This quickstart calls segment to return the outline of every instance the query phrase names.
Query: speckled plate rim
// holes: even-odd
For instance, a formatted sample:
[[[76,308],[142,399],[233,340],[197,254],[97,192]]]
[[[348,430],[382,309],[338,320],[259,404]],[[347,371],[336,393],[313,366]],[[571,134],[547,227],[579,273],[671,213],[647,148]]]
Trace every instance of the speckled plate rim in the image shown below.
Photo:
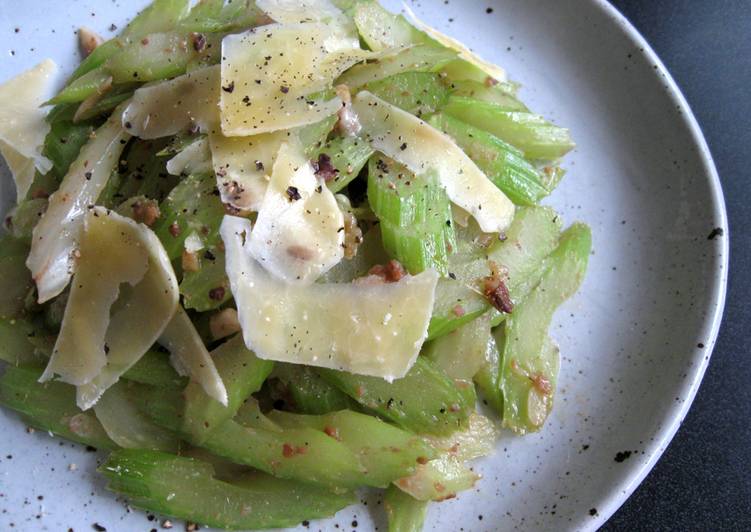
[[[643,452],[649,457],[646,462],[632,467],[624,481],[602,497],[597,505],[598,515],[593,519],[582,518],[572,527],[577,530],[597,530],[621,507],[646,477],[660,458],[677,432],[689,410],[702,381],[718,336],[723,316],[727,289],[729,260],[729,233],[726,207],[720,179],[706,140],[688,103],[674,79],[656,53],[631,22],[606,0],[593,0],[593,4],[622,29],[626,36],[645,57],[656,66],[655,74],[664,77],[666,94],[681,112],[682,122],[689,132],[702,162],[702,173],[707,179],[711,192],[709,206],[716,221],[716,226],[723,229],[723,238],[714,240],[718,249],[713,266],[714,276],[709,303],[709,308],[699,338],[703,338],[704,348],[695,350],[691,360],[694,364],[693,375],[684,382],[680,395],[683,400],[675,403],[665,416],[666,423],[658,430],[648,449]]]

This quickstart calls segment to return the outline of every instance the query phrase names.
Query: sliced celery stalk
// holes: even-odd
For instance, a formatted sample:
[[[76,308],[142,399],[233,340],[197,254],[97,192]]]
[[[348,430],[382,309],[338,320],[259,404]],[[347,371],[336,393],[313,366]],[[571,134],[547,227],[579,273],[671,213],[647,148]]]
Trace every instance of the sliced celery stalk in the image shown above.
[[[172,366],[166,353],[150,350],[145,353],[122,377],[130,381],[159,387],[172,388],[183,388],[187,383],[187,378],[179,376]]]
[[[262,529],[295,526],[303,520],[327,517],[355,501],[350,493],[335,494],[317,487],[254,473],[234,478],[228,482],[216,480],[213,466],[206,462],[156,451],[134,450],[120,450],[113,453],[99,469],[109,480],[108,488],[126,496],[132,505],[148,510],[224,529]]]
[[[61,115],[60,119],[50,121],[51,128],[45,139],[43,154],[54,164],[51,172],[58,181],[62,180],[71,165],[76,159],[83,146],[88,140],[94,128],[89,124],[74,124],[71,120]]]
[[[475,406],[475,394],[473,386],[462,383],[458,385],[431,362],[423,357],[419,357],[405,377],[389,383],[380,378],[357,375],[326,369],[318,369],[319,374],[325,379],[342,390],[359,403],[407,430],[420,434],[429,434],[446,435],[462,428]]]
[[[521,151],[491,134],[467,124],[453,117],[439,113],[430,117],[429,123],[449,135],[500,189],[517,205],[535,205],[550,192],[543,184],[540,172],[525,159]]]
[[[414,472],[418,464],[436,456],[435,452],[425,440],[405,431],[392,426],[372,416],[347,410],[319,416],[303,415],[277,411],[269,412],[269,419],[286,430],[309,428],[321,431],[343,443],[358,459],[364,471],[368,476],[372,485],[385,485],[397,478],[402,478],[404,471]]]
[[[426,36],[406,20],[404,16],[392,14],[375,1],[358,1],[354,7],[353,20],[362,39],[371,50],[378,51],[406,46],[422,42],[429,42]]]
[[[504,327],[497,327],[493,332],[486,346],[484,360],[483,364],[479,370],[474,376],[474,382],[484,401],[492,407],[499,416],[503,416],[503,396],[500,389],[499,380],[500,375],[499,368],[499,355],[498,344],[503,345],[503,339]],[[496,342],[496,337],[499,337],[500,341]]]
[[[368,174],[368,195],[371,207],[379,219],[383,244],[388,254],[401,262],[410,273],[418,273],[432,267],[441,274],[447,274],[448,257],[455,244],[450,203],[446,193],[432,172],[418,177],[403,166],[381,155],[371,158]]]
[[[195,381],[191,381],[184,391],[185,405],[181,432],[194,444],[200,444],[225,421],[231,419],[250,394],[258,391],[273,368],[273,362],[259,359],[246,348],[241,335],[237,335],[226,342],[212,352],[212,357],[227,392],[228,403],[226,407],[206,394],[202,386]]]
[[[336,83],[346,85],[352,88],[359,88],[366,84],[378,81],[403,72],[435,72],[456,57],[456,52],[450,50],[429,45],[417,45],[399,51],[368,63],[362,63],[354,66],[341,75]]]
[[[21,413],[28,424],[38,429],[47,431],[70,440],[100,448],[110,449],[118,447],[106,434],[93,412],[81,412],[76,405],[76,391],[74,387],[60,382],[39,383],[38,380],[42,372],[41,368],[19,367],[9,367],[0,378],[0,404]]]
[[[30,245],[33,230],[39,220],[46,210],[47,206],[47,198],[38,198],[36,199],[29,199],[20,201],[7,215],[5,221],[6,227],[12,236]]]
[[[25,308],[25,300],[27,295],[34,286],[29,271],[26,267],[25,262],[29,249],[27,244],[8,235],[0,236],[0,274],[0,318],[13,318],[21,315]]]
[[[335,193],[340,191],[356,178],[360,171],[367,163],[373,152],[369,144],[361,139],[349,136],[336,136],[322,144],[314,153],[311,158],[314,163],[318,162],[320,171],[322,158],[328,157],[330,165],[335,171],[335,175],[331,179],[326,179],[328,188]]]
[[[507,319],[505,325],[505,339],[502,351],[500,386],[504,401],[503,420],[504,426],[520,433],[539,430],[552,409],[559,363],[558,348],[547,338],[547,331],[554,312],[563,302],[576,292],[585,274],[591,247],[591,231],[585,224],[574,224],[562,234],[559,245],[548,259],[540,282]]]
[[[154,228],[170,259],[174,260],[182,255],[185,240],[191,233],[196,232],[201,238],[206,247],[215,246],[219,241],[218,230],[225,213],[224,208],[218,196],[214,194],[216,187],[216,181],[213,175],[195,175],[184,179],[172,190],[166,199],[160,206],[161,216]]]
[[[0,359],[14,366],[25,365],[36,365],[43,362],[43,358],[36,353],[36,349],[34,345],[29,339],[35,335],[35,329],[32,323],[22,318],[10,319],[0,318]]]
[[[434,339],[448,333],[480,315],[491,307],[483,294],[483,279],[491,274],[489,263],[493,262],[505,272],[504,282],[514,303],[520,301],[538,281],[543,269],[543,260],[556,248],[561,224],[558,215],[548,207],[519,207],[516,212],[513,223],[505,235],[505,240],[490,246],[479,255],[471,253],[458,253],[451,256],[449,269],[456,279],[442,279],[436,290],[436,301],[429,331],[429,338]],[[492,309],[494,316],[499,315],[496,310]]]
[[[55,105],[60,104],[81,102],[87,98],[95,94],[105,86],[112,83],[112,75],[106,68],[100,66],[79,77],[72,82],[47,103]]]
[[[539,115],[527,112],[509,111],[500,106],[493,103],[457,96],[452,96],[444,108],[444,112],[474,126],[489,132],[519,149],[523,151],[526,158],[552,160],[561,157],[575,147],[567,129],[561,128],[552,124]]]
[[[486,314],[460,327],[456,330],[427,344],[423,349],[422,355],[429,358],[451,378],[456,379],[470,381],[484,364],[487,346],[491,336],[490,316]]]
[[[388,519],[388,532],[422,532],[429,502],[418,500],[394,486],[390,486],[386,491],[384,498],[384,503]]]
[[[254,2],[246,1],[225,2],[224,0],[200,0],[179,23],[179,28],[190,32],[228,32],[240,29],[246,29],[254,26],[262,20],[263,14],[257,7]]]
[[[364,85],[363,89],[396,106],[417,116],[425,115],[436,111],[445,104],[449,96],[449,89],[441,79],[440,75],[432,72],[404,72],[387,78]]]
[[[296,413],[319,415],[339,410],[351,409],[356,403],[348,396],[321,378],[311,367],[296,364],[276,363],[274,370],[274,376],[281,381],[292,402],[292,407]]]
[[[500,82],[494,85],[478,81],[470,80],[463,80],[459,81],[452,81],[449,85],[451,91],[451,95],[471,98],[496,104],[510,111],[520,111],[524,112],[528,111],[527,107],[516,97],[516,87],[512,83],[504,82]]]

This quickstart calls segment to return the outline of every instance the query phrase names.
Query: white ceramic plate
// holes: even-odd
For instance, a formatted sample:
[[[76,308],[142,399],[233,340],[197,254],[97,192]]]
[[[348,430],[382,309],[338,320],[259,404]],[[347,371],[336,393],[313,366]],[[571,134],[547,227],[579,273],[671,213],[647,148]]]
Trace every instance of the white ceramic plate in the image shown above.
[[[708,150],[689,108],[662,64],[635,30],[604,0],[498,0],[492,1],[424,0],[411,4],[420,16],[508,69],[511,77],[523,84],[522,97],[534,109],[572,130],[579,147],[567,158],[568,174],[549,202],[563,213],[566,221],[584,220],[594,228],[594,248],[589,273],[580,293],[559,312],[552,333],[562,346],[563,360],[555,409],[542,433],[525,437],[503,436],[495,455],[477,464],[484,477],[475,490],[430,508],[426,530],[594,530],[620,506],[656,462],[682,421],[704,373],[720,322],[725,292],[728,248],[726,218],[720,185]],[[159,525],[105,491],[94,469],[100,456],[42,434],[27,434],[15,415],[1,411],[2,445],[0,460],[0,529],[90,530],[95,521],[111,530],[148,530]],[[23,3],[0,1],[1,80],[51,56],[68,71],[78,60],[74,30],[83,23],[111,37],[110,24],[121,27],[145,0],[114,2],[88,0],[60,3],[53,0],[29,0]],[[352,528],[357,520],[357,530],[386,529],[377,497],[367,497],[368,504],[341,512],[331,521],[310,524],[312,529]],[[12,196],[8,178],[2,178],[1,199],[6,209]],[[725,236],[707,240],[714,227],[724,228]]]

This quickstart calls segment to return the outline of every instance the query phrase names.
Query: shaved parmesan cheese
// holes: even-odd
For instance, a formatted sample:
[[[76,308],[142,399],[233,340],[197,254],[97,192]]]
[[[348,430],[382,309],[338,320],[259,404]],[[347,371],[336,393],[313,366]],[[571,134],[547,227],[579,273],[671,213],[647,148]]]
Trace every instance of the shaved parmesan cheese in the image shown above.
[[[176,313],[159,338],[159,342],[171,352],[171,361],[177,372],[182,375],[188,375],[194,381],[201,385],[205,393],[227,407],[228,399],[226,388],[208,351],[190,319],[179,304]]]
[[[434,169],[452,202],[470,213],[476,220],[484,232],[498,233],[504,231],[511,223],[514,213],[514,204],[487,177],[463,151],[447,136],[413,115],[394,106],[363,90],[353,99],[353,108],[362,126],[362,135],[373,147],[408,167],[413,172],[419,175]]]
[[[507,75],[504,69],[483,59],[473,52],[463,44],[455,39],[442,33],[419,20],[413,11],[404,1],[402,5],[411,23],[416,27],[427,34],[436,41],[445,46],[458,52],[460,58],[465,60],[478,68],[494,79],[500,82],[508,80]]]
[[[83,226],[84,215],[91,206],[95,205],[112,172],[116,167],[124,147],[130,137],[121,127],[121,115],[124,104],[115,110],[107,122],[97,130],[71,165],[59,188],[49,199],[48,209],[34,228],[31,249],[26,263],[37,285],[38,299],[40,304],[60,294],[68,283],[76,267],[75,253]]]
[[[221,85],[221,127],[225,136],[245,136],[291,128],[316,122],[336,112],[342,103],[337,96],[327,101],[312,99],[311,94],[331,88],[334,79],[353,64],[369,57],[373,54],[354,46],[352,40],[342,36],[323,23],[312,22],[292,24],[270,24],[242,34],[226,36],[222,42]]]
[[[212,171],[212,161],[210,148],[208,139],[202,138],[195,141],[186,147],[166,163],[166,168],[169,173],[173,175],[187,175],[199,173],[207,173]]]
[[[257,0],[256,5],[277,23],[291,24],[303,22],[324,22],[334,31],[349,38],[352,48],[360,47],[356,29],[352,21],[337,7],[329,0]]]
[[[122,121],[124,128],[135,136],[146,139],[151,139],[173,135],[187,130],[194,125],[201,131],[206,133],[219,122],[220,67],[216,65],[196,70],[171,80],[143,87],[135,91],[130,103],[123,114]]]
[[[322,180],[316,177],[313,169],[300,148],[284,143],[280,148],[273,169],[272,177],[260,208],[258,218],[250,238],[249,250],[262,265],[275,276],[289,283],[310,284],[343,259],[344,219],[335,197]]]
[[[50,360],[41,380],[49,380],[56,373],[65,382],[78,386],[77,405],[83,410],[91,407],[105,391],[147,351],[160,335],[174,313],[179,299],[177,281],[168,258],[156,235],[144,225],[100,207],[94,207],[85,217],[80,252],[81,258],[69,296],[60,331]]]
[[[291,132],[279,131],[244,137],[225,137],[219,133],[213,133],[209,136],[214,170],[217,177],[217,184],[223,202],[241,210],[258,211],[265,194],[272,168],[281,144],[290,138]]]
[[[54,95],[55,79],[58,69],[54,62],[48,59],[33,68],[0,85],[0,152],[6,161],[15,181],[18,202],[24,199],[32,183],[36,169],[45,175],[51,168],[51,162],[41,155],[45,138],[50,129],[49,124],[44,120],[48,110],[41,105]]]
[[[414,362],[427,335],[427,328],[432,310],[438,274],[431,269],[416,276],[406,276],[398,282],[389,284],[315,284],[303,287],[282,282],[271,276],[252,257],[249,250],[251,227],[249,220],[225,215],[221,231],[226,250],[227,272],[235,299],[246,345],[261,358],[337,369],[392,380],[404,376]]]

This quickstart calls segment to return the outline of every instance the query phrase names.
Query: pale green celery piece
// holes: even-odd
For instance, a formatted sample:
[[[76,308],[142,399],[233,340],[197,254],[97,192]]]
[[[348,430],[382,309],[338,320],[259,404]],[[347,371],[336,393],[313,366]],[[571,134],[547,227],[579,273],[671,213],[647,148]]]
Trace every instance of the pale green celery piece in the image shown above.
[[[149,34],[142,39],[129,44],[106,61],[102,68],[106,75],[112,77],[114,83],[145,82],[171,78],[184,73],[187,66],[191,61],[208,52],[198,52],[193,44],[191,35],[183,33],[169,32]]]
[[[9,235],[0,236],[0,277],[0,318],[11,318],[19,316],[24,312],[26,296],[33,287],[33,282],[29,271],[26,267],[25,262],[29,251],[28,244],[21,240],[15,239]]]
[[[346,136],[335,136],[323,144],[313,155],[312,160],[319,165],[329,163],[336,172],[336,176],[326,179],[328,188],[335,193],[340,191],[356,178],[360,171],[367,163],[373,151],[369,144],[358,137]]]
[[[165,162],[155,155],[164,149],[168,144],[168,139],[145,140],[139,139],[134,139],[127,148],[127,152],[121,159],[116,172],[112,174],[111,179],[113,183],[110,197],[113,204],[118,205],[124,200],[133,196],[142,196],[162,202],[180,181],[180,177],[170,175],[165,169]]]
[[[75,116],[75,122],[83,122],[100,116],[110,112],[121,103],[130,98],[133,94],[135,87],[131,84],[123,84],[114,88],[103,96],[94,104],[84,109],[82,104]]]
[[[457,53],[451,50],[430,45],[416,45],[386,56],[372,62],[355,65],[339,77],[336,84],[344,84],[352,89],[359,88],[366,84],[378,81],[403,72],[437,72],[447,63],[456,57]]]
[[[242,335],[238,334],[220,346],[211,353],[218,372],[227,391],[228,405],[225,406],[207,395],[202,386],[195,381],[191,381],[184,391],[185,405],[181,431],[192,443],[200,445],[227,420],[231,419],[246,399],[260,388],[273,368],[273,362],[259,359],[244,344]]]
[[[421,354],[430,359],[450,377],[454,379],[470,381],[485,363],[486,349],[491,336],[490,316],[486,314],[460,327],[454,331],[425,345]]]
[[[192,309],[200,312],[204,312],[217,309],[231,299],[232,295],[225,269],[225,252],[217,248],[212,248],[211,250],[197,252],[199,259],[199,269],[195,271],[184,271],[183,278],[180,284],[180,292],[183,296],[183,302],[186,309]]]
[[[514,111],[528,111],[528,108],[518,99],[516,95],[518,88],[515,84],[507,82],[499,82],[495,84],[489,84],[485,82],[472,80],[461,80],[457,81],[452,81],[448,84],[451,95],[471,98],[496,104],[507,110]]]
[[[38,429],[47,431],[70,440],[99,448],[112,449],[117,447],[104,431],[101,425],[92,412],[81,412],[76,405],[76,392],[74,387],[60,382],[39,383],[38,380],[42,373],[42,368],[20,367],[8,367],[0,378],[0,404],[21,413],[26,423]]]
[[[192,175],[182,180],[170,193],[164,202],[160,205],[161,215],[157,223],[153,228],[166,250],[171,261],[180,257],[183,251],[185,239],[195,231],[207,247],[215,246],[219,241],[219,227],[225,214],[224,206],[216,193],[216,180],[214,175]]]
[[[145,353],[123,376],[123,378],[133,382],[166,388],[183,388],[187,385],[188,379],[184,377],[179,376],[171,364],[167,354],[158,351],[150,350]]]
[[[72,116],[61,114],[58,119],[49,121],[51,128],[45,139],[43,150],[43,155],[53,163],[53,167],[50,173],[58,182],[66,175],[70,166],[76,159],[82,147],[89,139],[94,129],[90,123],[72,123]],[[48,195],[53,190],[47,190]]]
[[[36,199],[28,199],[22,201],[7,214],[5,224],[12,236],[29,244],[31,239],[33,229],[46,210],[47,206],[47,198],[38,198]]]
[[[421,43],[432,42],[425,34],[413,26],[401,15],[392,14],[381,6],[378,1],[366,1],[355,2],[352,11],[353,20],[362,39],[371,50],[378,51]]]
[[[485,350],[485,358],[482,366],[474,376],[474,382],[479,392],[485,403],[489,404],[499,416],[503,416],[503,396],[500,389],[499,380],[500,375],[499,368],[499,355],[498,345],[503,345],[504,337],[504,327],[498,327],[493,332],[489,340]],[[498,342],[495,337],[499,338]]]
[[[413,274],[432,268],[445,276],[448,272],[448,258],[456,243],[451,218],[450,202],[445,191],[432,173],[416,176],[405,167],[380,154],[371,158],[368,171],[368,197],[373,210],[380,220],[380,228],[384,248],[391,256],[403,264],[408,271]]]
[[[247,0],[228,2],[224,0],[200,0],[179,23],[179,28],[186,31],[197,32],[229,32],[253,27],[264,20],[264,13],[258,9],[254,2]]]
[[[308,428],[318,430],[340,441],[354,453],[369,478],[372,485],[388,485],[391,481],[414,473],[418,464],[439,456],[426,440],[388,424],[373,416],[354,412],[349,409],[318,416],[304,415],[278,411],[271,411],[267,416],[285,430]]]
[[[437,111],[449,98],[449,89],[438,74],[431,72],[404,72],[387,78],[364,85],[363,89],[396,106],[417,116],[422,116]]]
[[[72,81],[100,66],[129,42],[136,41],[148,34],[173,30],[178,23],[188,12],[190,0],[154,0],[149,6],[138,14],[126,27],[117,38],[110,40],[95,48],[93,52],[83,60],[74,72],[70,79]]]
[[[500,385],[504,403],[503,426],[522,434],[540,429],[552,408],[559,363],[558,349],[546,334],[555,311],[563,302],[576,292],[585,274],[591,248],[591,230],[584,224],[574,224],[562,234],[558,246],[548,259],[540,282],[524,300],[514,308],[513,314],[506,318],[504,343],[501,349],[502,355]]]
[[[295,526],[303,520],[328,517],[357,500],[351,493],[333,493],[315,486],[280,479],[257,473],[248,473],[234,477],[227,482],[216,479],[214,467],[207,462],[156,451],[134,450],[120,450],[111,454],[99,470],[109,481],[108,488],[127,497],[131,505],[151,511],[223,529],[262,529]]]
[[[135,403],[131,400],[129,386],[126,382],[120,381],[109,388],[100,398],[94,407],[94,411],[105,432],[120,447],[131,449],[147,449],[169,451],[177,451],[180,447],[180,440],[174,433],[156,425],[144,414],[139,411]]]
[[[441,279],[436,290],[436,300],[429,330],[429,340],[437,338],[476,318],[491,308],[484,294],[484,279],[491,274],[491,262],[505,271],[504,282],[514,303],[520,301],[538,281],[543,269],[543,261],[555,248],[558,242],[561,223],[557,214],[550,207],[518,207],[513,222],[506,233],[504,242],[498,242],[497,236],[487,241],[487,249],[479,256],[476,251],[468,253],[459,252],[450,256],[449,271],[455,278]],[[477,235],[482,240],[488,236],[480,234],[478,229]],[[495,309],[491,309],[494,317],[500,315]],[[467,236],[459,240],[460,246]]]
[[[539,115],[532,113],[506,110],[502,107],[493,103],[460,96],[452,96],[444,108],[444,112],[474,126],[489,132],[521,150],[527,158],[553,160],[561,157],[575,147],[568,130],[552,124]]]
[[[524,154],[518,149],[489,133],[465,123],[458,119],[441,112],[430,117],[429,121],[431,125],[449,135],[478,166],[496,186],[500,189],[517,205],[534,205],[549,194],[549,189],[545,186],[540,172],[524,158]]]
[[[21,318],[8,319],[0,318],[0,359],[14,366],[25,365],[37,365],[43,363],[44,359],[37,354],[35,345],[28,339],[35,334],[35,328],[32,323],[25,319]]]
[[[324,380],[310,367],[302,365],[282,363],[276,363],[273,374],[282,384],[292,403],[291,407],[296,412],[304,414],[324,414],[340,410],[351,409],[356,403],[348,396]]]
[[[423,357],[419,357],[404,378],[397,379],[390,383],[380,378],[358,375],[327,369],[318,369],[319,374],[325,379],[342,390],[363,406],[407,430],[420,434],[448,435],[464,427],[470,413],[474,411],[476,398],[474,388],[470,383],[456,383],[431,362]]]
[[[556,188],[566,173],[566,170],[559,166],[558,165],[544,164],[540,171],[542,178],[543,185],[551,192]]]
[[[392,485],[386,491],[384,497],[384,505],[387,513],[388,521],[388,532],[422,532],[429,502],[425,501],[420,501]]]
[[[108,69],[103,66],[100,66],[82,75],[73,81],[52,99],[47,102],[47,104],[54,105],[60,104],[81,102],[91,96],[102,90],[107,85],[112,83],[112,75]]]
[[[450,81],[457,81],[468,80],[481,83],[492,82],[493,78],[484,70],[471,62],[461,58],[457,58],[443,67],[440,72]]]
[[[296,130],[300,143],[303,147],[306,156],[312,158],[326,142],[328,136],[337,123],[338,118],[335,114],[318,122],[298,128]]]

